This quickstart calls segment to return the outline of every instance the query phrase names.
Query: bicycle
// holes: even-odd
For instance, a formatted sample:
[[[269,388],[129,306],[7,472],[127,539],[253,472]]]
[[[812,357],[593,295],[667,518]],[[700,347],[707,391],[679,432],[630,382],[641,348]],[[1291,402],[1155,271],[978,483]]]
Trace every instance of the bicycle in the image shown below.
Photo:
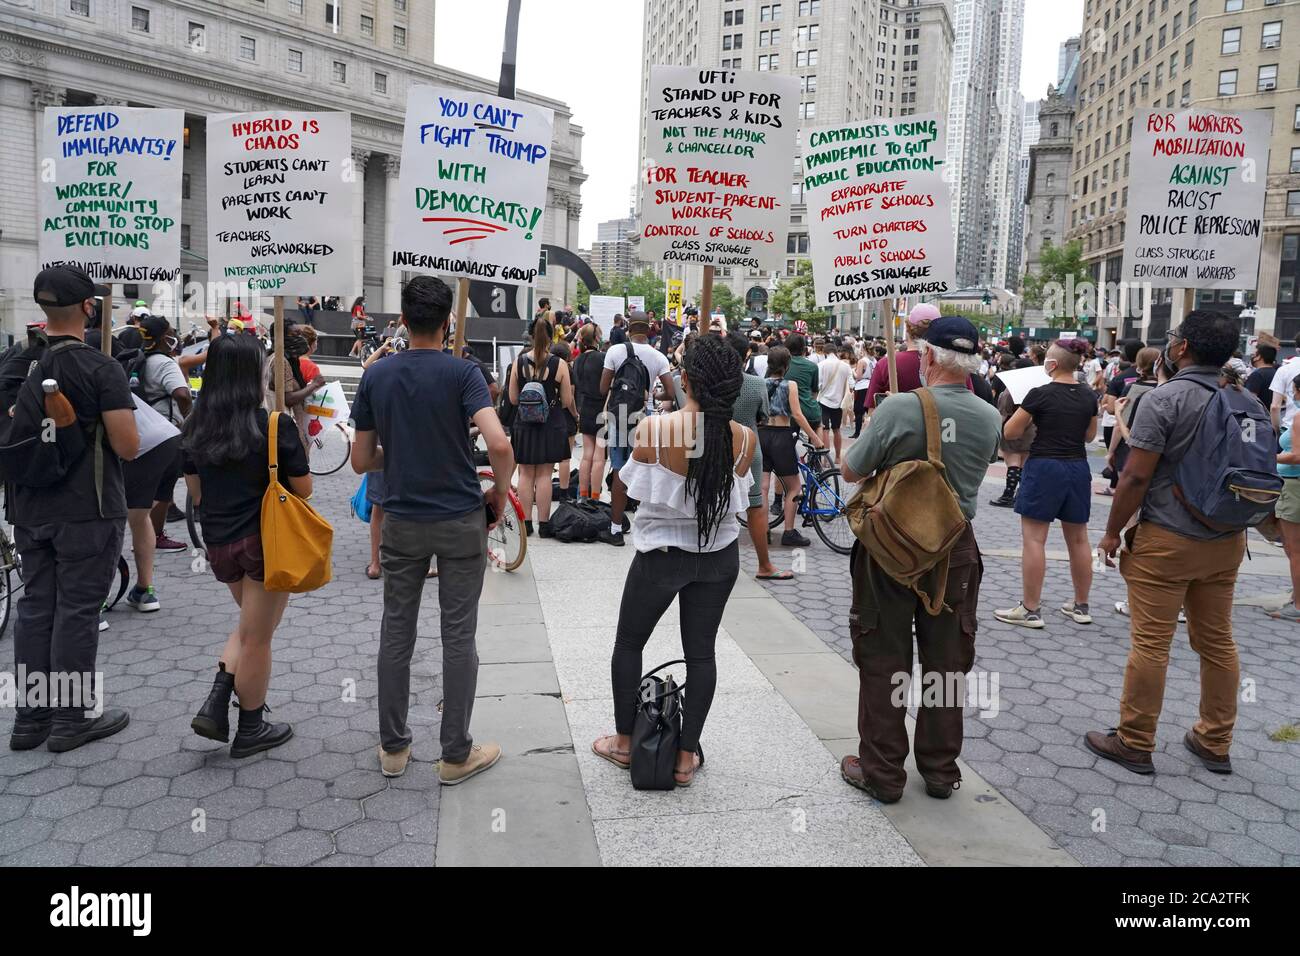
[[[306,440],[310,474],[318,476],[330,475],[338,471],[349,461],[352,444],[352,435],[347,425],[342,422],[336,422],[331,425],[326,424],[319,419],[313,418],[308,424]]]
[[[512,485],[508,493],[509,506],[501,516],[497,526],[488,532],[488,558],[507,573],[515,570],[523,563],[527,548],[527,537],[524,531],[524,511]],[[480,468],[477,473],[482,485],[486,491],[496,480],[491,469]]]
[[[847,504],[852,495],[841,491],[842,478],[837,467],[829,465],[829,449],[815,447],[805,439],[800,439],[805,452],[797,462],[802,485],[796,514],[811,522],[818,536],[827,547],[842,555],[850,555],[855,538],[847,520]],[[771,514],[768,529],[775,529],[782,524],[785,514],[781,513]],[[742,526],[749,527],[743,513],[739,518]]]
[[[13,595],[22,588],[21,558],[6,529],[0,526],[0,633],[2,635],[10,619]],[[18,583],[17,587],[13,587],[13,579],[16,574]]]

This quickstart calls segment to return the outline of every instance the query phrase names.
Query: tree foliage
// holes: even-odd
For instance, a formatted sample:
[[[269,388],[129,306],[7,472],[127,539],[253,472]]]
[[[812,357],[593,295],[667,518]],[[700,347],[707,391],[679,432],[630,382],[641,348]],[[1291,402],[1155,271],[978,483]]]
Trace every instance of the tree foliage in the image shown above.
[[[776,289],[771,298],[771,310],[774,318],[779,314],[791,323],[800,319],[807,322],[810,332],[817,333],[826,331],[830,314],[828,310],[817,308],[811,259],[801,259],[798,264],[796,276],[779,278]]]

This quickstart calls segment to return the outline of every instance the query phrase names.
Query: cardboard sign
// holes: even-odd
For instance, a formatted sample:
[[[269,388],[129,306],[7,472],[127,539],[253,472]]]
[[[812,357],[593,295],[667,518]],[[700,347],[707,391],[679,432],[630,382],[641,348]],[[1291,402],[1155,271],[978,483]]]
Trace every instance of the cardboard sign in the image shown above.
[[[38,176],[39,256],[42,268],[60,264],[79,265],[94,279],[110,282],[138,283],[175,280],[180,274],[180,217],[184,115],[180,110],[104,106],[100,107],[54,107],[44,109]]]
[[[355,182],[351,159],[351,114],[340,112],[263,111],[212,115],[207,120],[207,187],[209,280],[247,284],[249,289],[275,295],[306,295],[346,291],[354,260],[353,238],[360,226],[352,221],[352,198]]]
[[[1176,112],[1138,108],[1133,117],[1130,186],[1125,228],[1122,281],[1149,284],[1156,288],[1251,289],[1256,286],[1262,239],[1262,226],[1272,124],[1271,109],[1231,113],[1205,109],[1189,109]]]
[[[553,126],[553,111],[542,107],[472,91],[416,86],[409,92],[393,238],[392,268],[492,280],[519,285],[533,285],[538,275]]]
[[[1007,370],[996,373],[996,377],[1000,379],[1006,387],[1014,403],[1020,405],[1029,391],[1036,387],[1050,383],[1050,377],[1041,366],[1031,366],[1026,368]]]
[[[860,301],[945,293],[956,286],[950,191],[943,177],[945,149],[942,120],[935,114],[820,127],[805,131],[803,192],[808,209],[810,247],[817,304],[828,306]]]
[[[614,315],[624,314],[624,302],[621,296],[613,296],[591,295],[590,300],[589,311],[592,319],[601,329],[606,339],[613,327]]]
[[[651,66],[646,131],[647,167],[642,177],[640,257],[652,261],[689,262],[756,270],[784,269],[789,221],[790,175],[799,106],[799,79],[770,72],[701,69],[683,66]]]

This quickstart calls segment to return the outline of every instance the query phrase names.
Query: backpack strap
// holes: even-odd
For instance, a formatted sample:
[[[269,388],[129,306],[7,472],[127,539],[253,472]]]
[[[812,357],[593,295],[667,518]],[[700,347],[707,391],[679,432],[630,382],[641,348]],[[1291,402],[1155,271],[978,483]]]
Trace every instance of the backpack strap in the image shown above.
[[[913,391],[919,400],[922,408],[927,449],[927,457],[930,463],[937,468],[943,469],[942,461],[940,427],[937,409],[933,396],[929,389],[924,387]]]
[[[635,351],[633,345],[630,339],[624,343],[627,351],[627,358],[631,359],[635,357]]]
[[[733,463],[733,473],[744,458],[748,448],[748,439],[749,429],[746,427],[742,427],[742,444],[740,452]]]
[[[101,416],[97,422],[92,434],[93,450],[93,471],[98,513],[102,519],[104,515],[103,498],[105,460],[103,445],[105,437],[105,430]],[[67,339],[48,346],[47,354],[37,361],[44,375],[45,361],[61,353],[80,348],[89,348],[83,340],[75,339]]]

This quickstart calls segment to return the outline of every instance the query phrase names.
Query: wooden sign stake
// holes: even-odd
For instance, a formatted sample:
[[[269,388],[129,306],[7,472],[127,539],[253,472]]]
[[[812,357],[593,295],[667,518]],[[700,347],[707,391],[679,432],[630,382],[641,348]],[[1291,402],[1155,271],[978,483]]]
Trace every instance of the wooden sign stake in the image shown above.
[[[455,307],[456,327],[454,339],[454,355],[461,356],[465,344],[468,318],[469,278],[459,278],[457,285],[457,294]]]
[[[274,299],[273,365],[275,400],[275,410],[279,412],[285,412],[285,383],[284,302],[283,296],[276,295]]]
[[[111,338],[113,300],[112,287],[110,284],[108,293],[102,298],[101,311],[101,348],[104,354],[111,355],[112,336]]]
[[[705,265],[703,272],[703,279],[701,291],[701,301],[700,308],[701,314],[700,327],[704,332],[711,328],[713,282],[716,268],[712,265]]]
[[[896,302],[892,298],[887,301],[885,309],[888,315],[888,331],[886,338],[887,357],[890,393],[897,394],[899,390],[895,340],[897,317],[895,308]]]

